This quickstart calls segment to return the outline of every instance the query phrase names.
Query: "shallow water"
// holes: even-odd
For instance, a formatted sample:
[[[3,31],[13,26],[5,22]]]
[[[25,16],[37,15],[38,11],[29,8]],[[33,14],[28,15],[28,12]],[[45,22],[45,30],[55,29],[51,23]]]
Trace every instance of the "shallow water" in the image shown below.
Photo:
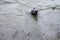
[[[35,6],[38,10],[38,7],[40,10],[40,6],[41,4],[42,8],[47,8],[45,7],[46,5],[59,4],[59,0],[56,1],[56,0],[55,1],[53,0],[55,2],[53,2],[49,0],[48,1],[44,0],[43,1],[41,0],[34,0],[36,1],[32,0],[0,0],[0,40],[55,40],[58,38],[56,37],[58,32],[60,32],[60,30],[57,29],[60,29],[59,26],[60,28],[60,10],[56,10],[58,9],[54,10],[50,9],[39,11],[37,17],[33,16],[30,14],[30,10],[34,8]]]

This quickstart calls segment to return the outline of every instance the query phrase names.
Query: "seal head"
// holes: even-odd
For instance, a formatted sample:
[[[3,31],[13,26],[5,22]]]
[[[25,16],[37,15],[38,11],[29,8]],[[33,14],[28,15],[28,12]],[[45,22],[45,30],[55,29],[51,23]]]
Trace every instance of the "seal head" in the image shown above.
[[[31,11],[32,16],[33,15],[37,15],[38,11],[38,9],[37,11],[34,7]]]

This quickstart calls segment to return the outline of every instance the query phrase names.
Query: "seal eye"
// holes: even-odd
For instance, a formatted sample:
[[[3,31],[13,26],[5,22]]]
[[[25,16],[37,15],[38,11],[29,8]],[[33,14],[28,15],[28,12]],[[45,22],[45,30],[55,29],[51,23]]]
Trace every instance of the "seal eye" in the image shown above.
[[[37,15],[38,11],[36,10],[32,10],[31,13],[33,15]]]

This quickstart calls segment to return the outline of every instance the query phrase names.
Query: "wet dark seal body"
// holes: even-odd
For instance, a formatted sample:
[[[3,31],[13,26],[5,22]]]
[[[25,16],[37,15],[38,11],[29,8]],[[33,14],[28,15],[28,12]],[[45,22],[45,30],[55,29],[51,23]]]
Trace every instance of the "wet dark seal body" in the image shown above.
[[[39,10],[35,10],[35,8],[31,10],[31,15],[37,15],[38,11]]]
[[[33,18],[37,21],[38,14],[38,10],[37,10],[34,8],[33,8],[30,13]]]

